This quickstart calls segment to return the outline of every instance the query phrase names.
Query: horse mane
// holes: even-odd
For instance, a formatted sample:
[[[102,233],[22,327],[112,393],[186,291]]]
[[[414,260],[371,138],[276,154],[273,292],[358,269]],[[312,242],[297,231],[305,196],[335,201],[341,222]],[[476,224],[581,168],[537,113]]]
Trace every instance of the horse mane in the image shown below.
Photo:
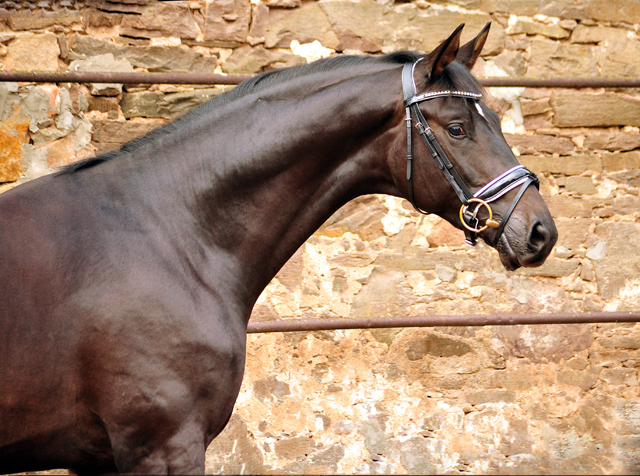
[[[70,174],[90,168],[120,156],[133,152],[158,138],[179,130],[186,124],[200,117],[211,110],[258,91],[269,88],[273,84],[280,84],[300,77],[344,68],[355,67],[368,64],[402,64],[415,61],[424,55],[411,51],[401,51],[379,56],[360,56],[342,55],[319,60],[300,66],[276,69],[255,76],[242,82],[230,91],[220,95],[195,108],[179,118],[154,130],[142,137],[131,141],[123,145],[120,149],[108,152],[70,164],[60,169],[56,174]],[[437,82],[438,87],[444,89],[453,89],[474,92],[481,92],[481,87],[479,83],[469,72],[465,66],[454,61],[446,67],[445,72]]]

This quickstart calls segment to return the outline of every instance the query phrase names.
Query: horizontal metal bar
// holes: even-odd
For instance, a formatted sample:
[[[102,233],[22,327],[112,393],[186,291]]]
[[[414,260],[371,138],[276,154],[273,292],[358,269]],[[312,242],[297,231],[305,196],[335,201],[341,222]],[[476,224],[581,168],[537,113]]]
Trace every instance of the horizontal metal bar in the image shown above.
[[[233,75],[186,73],[88,72],[38,72],[16,71],[0,71],[0,82],[63,83],[110,83],[133,84],[179,84],[202,85],[234,85],[252,77],[247,75]],[[544,88],[640,88],[640,79],[630,78],[549,78],[545,79],[537,78],[481,78],[480,83],[486,87],[521,87]]]
[[[570,88],[574,89],[585,88],[640,88],[640,79],[634,78],[599,78],[594,78],[495,78],[486,78],[480,79],[481,84],[486,87],[520,87],[543,88]]]
[[[15,71],[0,71],[0,82],[62,83],[109,83],[132,84],[178,84],[201,85],[236,85],[252,76],[240,75],[202,74],[194,73],[169,73],[105,72],[37,72]]]
[[[553,324],[619,323],[626,322],[640,322],[640,312],[599,312],[597,313],[571,314],[561,313],[538,315],[512,314],[478,315],[412,316],[389,317],[362,319],[285,319],[274,321],[249,322],[247,333],[254,333],[336,330],[384,328],[479,326],[530,325]]]

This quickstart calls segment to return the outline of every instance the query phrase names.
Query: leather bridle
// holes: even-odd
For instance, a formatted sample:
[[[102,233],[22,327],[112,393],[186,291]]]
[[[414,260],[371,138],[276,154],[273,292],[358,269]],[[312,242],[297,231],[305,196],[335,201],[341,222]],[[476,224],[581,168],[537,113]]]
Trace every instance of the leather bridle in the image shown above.
[[[407,175],[409,200],[417,211],[423,214],[429,214],[420,209],[414,198],[413,185],[412,123],[415,117],[416,128],[438,166],[462,203],[459,215],[464,229],[466,242],[472,245],[476,244],[478,234],[490,227],[497,229],[494,240],[495,246],[498,242],[509,218],[529,185],[539,188],[539,181],[536,175],[521,165],[511,168],[478,190],[472,193],[439,143],[418,105],[422,102],[439,97],[458,97],[478,101],[483,95],[464,91],[435,91],[417,95],[413,71],[418,61],[411,63],[405,63],[402,74],[403,93],[406,112],[407,142]],[[520,189],[500,222],[493,219],[493,213],[489,204],[519,186]],[[489,216],[481,227],[478,213],[482,208],[486,208]]]

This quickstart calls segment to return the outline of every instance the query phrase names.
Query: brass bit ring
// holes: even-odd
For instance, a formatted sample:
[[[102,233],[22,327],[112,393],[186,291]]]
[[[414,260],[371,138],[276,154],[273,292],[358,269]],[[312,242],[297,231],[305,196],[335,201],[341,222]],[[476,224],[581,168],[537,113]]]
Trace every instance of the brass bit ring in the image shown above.
[[[472,198],[467,201],[467,203],[461,206],[459,214],[462,225],[468,230],[475,233],[479,233],[489,228],[498,228],[500,224],[495,220],[493,220],[493,215],[492,210],[488,203],[483,200],[476,198]],[[478,212],[483,206],[487,209],[489,216],[485,222],[484,226],[477,228],[473,228],[466,223],[464,219],[464,215],[470,203],[478,203],[473,213],[473,218],[476,218]]]

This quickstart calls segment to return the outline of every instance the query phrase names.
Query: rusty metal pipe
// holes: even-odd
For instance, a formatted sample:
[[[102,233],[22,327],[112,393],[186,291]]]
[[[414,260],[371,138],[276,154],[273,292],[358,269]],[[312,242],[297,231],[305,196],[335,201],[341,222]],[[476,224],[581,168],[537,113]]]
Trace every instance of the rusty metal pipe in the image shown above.
[[[599,312],[595,313],[576,314],[554,313],[541,315],[509,314],[481,315],[413,316],[386,317],[363,319],[311,319],[307,320],[291,319],[286,319],[274,321],[249,322],[247,333],[287,332],[359,329],[421,327],[477,326],[530,325],[551,324],[621,323],[626,322],[640,322],[640,312]]]
[[[109,83],[132,84],[178,84],[201,85],[236,85],[252,76],[240,75],[202,74],[192,73],[168,73],[104,72],[37,72],[15,71],[0,71],[0,82],[62,83]]]
[[[59,83],[110,83],[133,84],[178,84],[201,85],[235,85],[251,77],[247,75],[233,75],[182,73],[156,73],[94,72],[39,72],[17,71],[0,71],[0,82]],[[632,78],[549,78],[545,79],[533,78],[484,78],[479,80],[484,87],[521,87],[544,88],[640,88],[640,79]]]
[[[543,88],[571,88],[575,89],[584,88],[640,88],[640,79],[634,78],[547,78],[543,79],[537,78],[484,78],[479,80],[484,87],[520,87]]]

